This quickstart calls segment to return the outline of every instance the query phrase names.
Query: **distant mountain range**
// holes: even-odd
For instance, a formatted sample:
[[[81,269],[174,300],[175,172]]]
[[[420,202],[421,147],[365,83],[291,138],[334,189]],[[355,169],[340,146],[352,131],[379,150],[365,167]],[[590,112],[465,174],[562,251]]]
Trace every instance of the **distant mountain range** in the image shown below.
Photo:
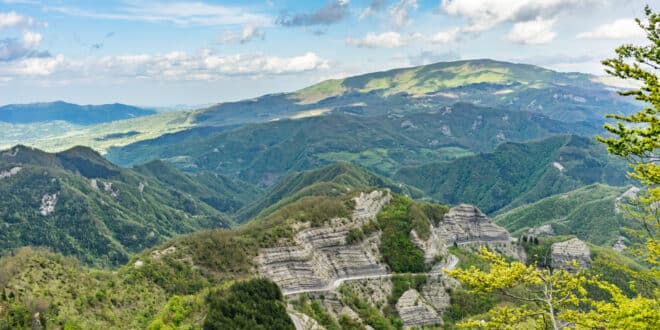
[[[0,107],[0,122],[5,122],[15,124],[21,124],[40,123],[54,121],[62,121],[79,125],[91,125],[113,121],[129,119],[153,114],[157,113],[153,110],[140,108],[119,103],[100,105],[80,105],[59,101],[46,103],[16,104],[5,105]]]

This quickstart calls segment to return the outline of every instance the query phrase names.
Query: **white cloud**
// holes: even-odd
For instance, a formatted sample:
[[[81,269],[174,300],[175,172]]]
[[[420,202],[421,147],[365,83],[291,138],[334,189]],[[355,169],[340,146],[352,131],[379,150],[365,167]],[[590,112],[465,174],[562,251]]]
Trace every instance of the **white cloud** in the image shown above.
[[[418,9],[418,5],[417,0],[401,0],[389,9],[389,14],[392,25],[396,28],[399,29],[405,26],[410,23],[411,19],[410,18],[409,11]]]
[[[382,10],[386,7],[387,3],[387,0],[372,0],[367,8],[363,10],[359,17],[359,19],[363,19],[368,16],[376,13]]]
[[[0,62],[7,62],[25,58],[46,57],[51,56],[46,52],[41,52],[36,49],[40,44],[43,38],[41,34],[25,30],[23,34],[22,40],[17,38],[10,38],[0,39]]]
[[[516,22],[507,36],[507,39],[513,42],[523,44],[532,45],[549,43],[556,37],[556,33],[552,29],[556,21],[555,19],[550,19],[548,20],[537,17],[535,20],[517,23]]]
[[[40,34],[35,32],[28,31],[24,31],[23,34],[23,44],[25,48],[36,48],[41,42],[43,38],[44,37]]]
[[[578,39],[626,39],[645,35],[643,31],[634,19],[629,18],[627,19],[619,19],[611,23],[598,26],[591,31],[579,33],[577,36]]]
[[[0,12],[0,29],[24,27],[28,27],[32,26],[36,23],[33,18],[21,15],[13,11],[9,12]]]
[[[430,38],[430,41],[433,43],[443,44],[452,42],[457,40],[459,36],[460,30],[459,28],[454,28],[446,31],[442,31],[437,33]]]
[[[238,42],[242,44],[250,41],[254,39],[265,39],[265,33],[261,30],[259,26],[255,24],[245,24],[240,32],[234,31],[226,31],[220,39],[220,42],[223,43]]]
[[[466,17],[470,24],[463,29],[467,32],[480,32],[488,30],[496,26],[506,22],[523,22],[532,20],[538,17],[547,18],[552,18],[560,11],[582,6],[603,0],[442,0],[441,6],[441,10],[450,15]]]
[[[213,5],[200,2],[171,2],[133,1],[114,11],[104,12],[89,11],[74,7],[60,6],[45,7],[45,10],[55,11],[72,16],[95,18],[100,19],[157,22],[163,22],[181,25],[200,25],[204,26],[223,25],[233,25],[254,24],[265,25],[272,24],[273,18],[264,14],[250,12],[244,8],[219,5]]]
[[[111,79],[116,78],[166,80],[176,81],[207,80],[217,80],[232,76],[254,77],[271,75],[292,74],[329,68],[329,62],[313,52],[309,52],[299,56],[283,57],[255,54],[218,55],[209,50],[204,50],[193,54],[185,52],[175,52],[154,55],[146,54],[139,54],[90,58],[78,60],[66,59],[61,55],[43,58],[29,58],[8,62],[0,63],[0,76],[51,76],[55,79],[63,79],[70,80],[91,78],[96,79]]]
[[[396,32],[391,31],[378,34],[370,32],[363,38],[347,38],[346,41],[347,44],[359,47],[374,48],[396,48],[408,45],[409,39]]]
[[[46,76],[54,73],[59,67],[65,63],[65,58],[61,55],[51,57],[41,57],[25,58],[10,62],[0,62],[0,76],[7,78],[19,76]]]

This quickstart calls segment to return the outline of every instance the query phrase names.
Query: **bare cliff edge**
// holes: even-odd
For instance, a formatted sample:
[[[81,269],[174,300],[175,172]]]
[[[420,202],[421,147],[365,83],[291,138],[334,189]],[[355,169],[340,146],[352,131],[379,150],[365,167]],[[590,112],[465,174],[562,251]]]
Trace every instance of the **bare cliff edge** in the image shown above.
[[[384,306],[392,289],[392,273],[384,262],[379,250],[381,235],[379,231],[374,232],[358,243],[349,244],[345,239],[351,229],[359,228],[371,221],[375,221],[378,214],[390,201],[392,197],[389,191],[376,190],[354,198],[355,206],[349,218],[335,218],[322,227],[309,228],[309,223],[300,224],[294,237],[295,244],[281,247],[262,249],[256,258],[259,274],[276,282],[286,296],[293,297],[303,294],[322,300],[324,307],[336,317],[343,314],[360,321],[357,313],[341,303],[339,288],[343,283],[375,306]],[[473,249],[483,245],[516,258],[520,255],[508,232],[490,221],[481,211],[470,205],[462,204],[451,209],[437,226],[431,225],[431,234],[428,240],[421,240],[415,232],[411,232],[411,239],[424,253],[426,262],[430,264],[440,255],[442,261],[432,266],[426,274],[429,278],[420,291],[409,289],[397,300],[396,307],[405,327],[442,324],[442,314],[449,305],[448,288],[457,284],[442,272],[442,268],[453,268],[458,261],[456,257],[448,254],[447,248],[455,244],[462,248]],[[291,309],[290,314],[300,329],[311,329],[320,326]]]

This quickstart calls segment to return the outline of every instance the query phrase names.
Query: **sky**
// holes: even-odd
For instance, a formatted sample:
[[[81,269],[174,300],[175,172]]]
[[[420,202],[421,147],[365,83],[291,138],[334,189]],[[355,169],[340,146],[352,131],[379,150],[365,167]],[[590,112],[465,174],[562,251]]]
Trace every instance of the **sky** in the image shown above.
[[[645,3],[660,11],[660,0],[441,0],[353,0],[167,1],[68,1],[0,0],[0,104],[42,102],[60,100],[83,104],[124,103],[145,106],[199,105],[250,98],[269,93],[293,91],[324,80],[383,70],[447,61],[482,58],[534,64],[560,71],[575,71],[604,75],[600,60],[614,55],[613,50],[622,43],[643,43],[645,38],[633,18],[643,16]]]

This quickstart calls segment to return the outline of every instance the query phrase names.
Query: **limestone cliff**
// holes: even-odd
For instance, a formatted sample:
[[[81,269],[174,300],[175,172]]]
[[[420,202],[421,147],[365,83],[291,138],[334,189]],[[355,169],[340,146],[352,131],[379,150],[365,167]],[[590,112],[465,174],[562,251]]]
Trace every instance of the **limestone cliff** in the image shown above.
[[[552,244],[551,248],[552,268],[563,268],[571,272],[575,272],[583,268],[587,268],[591,263],[590,251],[586,243],[576,238],[574,238],[569,240]],[[577,261],[577,266],[573,264]]]

